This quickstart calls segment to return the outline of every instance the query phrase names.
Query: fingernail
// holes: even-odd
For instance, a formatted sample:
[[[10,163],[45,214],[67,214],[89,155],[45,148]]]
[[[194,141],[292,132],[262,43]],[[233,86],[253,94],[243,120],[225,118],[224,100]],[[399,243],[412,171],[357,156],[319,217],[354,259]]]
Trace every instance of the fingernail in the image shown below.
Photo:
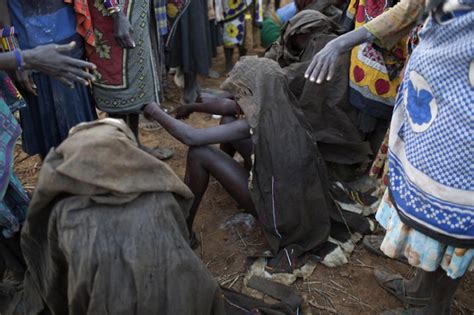
[[[329,81],[332,79],[332,78],[328,76],[326,80]]]
[[[311,82],[315,82],[315,78],[313,77],[311,77],[310,80]]]
[[[321,84],[321,80],[319,78],[316,82],[317,84]]]
[[[310,75],[305,74],[304,78],[305,76],[306,80],[309,76]]]

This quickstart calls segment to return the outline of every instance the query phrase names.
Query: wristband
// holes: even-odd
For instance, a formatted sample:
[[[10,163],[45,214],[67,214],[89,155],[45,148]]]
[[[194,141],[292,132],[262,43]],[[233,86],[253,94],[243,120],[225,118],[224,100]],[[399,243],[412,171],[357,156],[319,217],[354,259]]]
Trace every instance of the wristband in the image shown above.
[[[118,1],[116,0],[105,0],[104,2],[104,6],[107,11],[108,11],[109,15],[112,15],[121,11],[120,6],[119,8]]]
[[[13,52],[15,56],[17,67],[18,70],[23,70],[24,64],[23,57],[20,50],[14,50]]]

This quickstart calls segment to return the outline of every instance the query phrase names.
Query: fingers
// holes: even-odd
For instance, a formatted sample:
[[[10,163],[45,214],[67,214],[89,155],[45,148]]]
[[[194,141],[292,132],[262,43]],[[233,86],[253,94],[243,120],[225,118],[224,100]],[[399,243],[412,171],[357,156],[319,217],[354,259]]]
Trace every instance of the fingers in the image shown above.
[[[127,48],[135,48],[136,46],[135,42],[134,41],[130,35],[127,35],[125,39],[125,43],[127,44]]]
[[[123,42],[123,38],[121,36],[115,35],[115,39],[118,44],[121,48],[126,48],[126,44]]]
[[[23,78],[23,81],[22,81],[27,92],[37,96],[37,87],[34,82],[30,74],[28,73],[26,73]]]
[[[73,58],[72,57],[64,56],[64,61],[71,66],[76,67],[74,68],[89,69],[93,71],[97,68],[95,64],[79,59]]]
[[[65,72],[61,74],[61,77],[65,78],[72,83],[72,88],[74,88],[74,82],[76,82],[84,85],[88,85],[88,81],[77,75],[71,72]]]
[[[329,69],[327,77],[327,81],[331,81],[333,78],[335,74],[335,63],[331,63],[329,67]]]
[[[316,65],[315,64],[314,68],[309,77],[309,80],[312,82],[316,82],[316,80],[318,77],[321,69],[323,65],[323,63],[318,57]]]
[[[306,79],[310,79],[311,74],[313,71],[318,62],[318,55],[315,55],[312,60],[305,73],[305,77]]]
[[[76,46],[76,42],[74,41],[71,42],[67,44],[61,45],[54,45],[54,47],[56,51],[61,53],[68,52],[72,51]]]
[[[326,80],[329,67],[329,63],[327,62],[321,62],[322,65],[319,72],[319,75],[317,76],[316,83],[319,84],[323,83]]]
[[[74,83],[70,80],[65,77],[61,77],[63,76],[59,77],[56,77],[56,79],[66,85],[70,88],[73,89],[74,87]]]
[[[85,71],[80,68],[70,67],[68,67],[64,70],[67,72],[74,74],[74,75],[87,81],[88,80],[95,81],[95,76]]]

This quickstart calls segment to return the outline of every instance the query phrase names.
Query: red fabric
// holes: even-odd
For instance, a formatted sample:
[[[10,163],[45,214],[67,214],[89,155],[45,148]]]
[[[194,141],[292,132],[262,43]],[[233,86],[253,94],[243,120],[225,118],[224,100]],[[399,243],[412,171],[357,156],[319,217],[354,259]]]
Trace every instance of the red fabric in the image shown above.
[[[64,0],[65,3],[72,4],[76,13],[77,25],[76,31],[83,37],[86,43],[86,52],[88,56],[95,51],[95,42],[94,33],[92,25],[91,16],[87,0]]]
[[[124,61],[124,50],[118,44],[114,37],[114,29],[112,17],[103,14],[94,4],[94,0],[88,0],[89,4],[89,10],[95,33],[95,48],[88,56],[89,61],[95,64],[98,68],[100,75],[97,83],[105,85],[117,86],[121,86],[125,84],[123,75],[124,73],[126,61]],[[126,14],[129,4],[129,0],[126,0],[122,9]],[[85,2],[86,0],[81,0]]]

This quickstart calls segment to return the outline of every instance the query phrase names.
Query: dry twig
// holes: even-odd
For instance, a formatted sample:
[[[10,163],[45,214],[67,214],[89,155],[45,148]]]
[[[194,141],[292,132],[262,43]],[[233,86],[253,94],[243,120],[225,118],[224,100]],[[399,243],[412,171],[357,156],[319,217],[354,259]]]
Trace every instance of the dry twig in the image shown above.
[[[311,306],[320,310],[328,311],[329,312],[333,314],[337,314],[338,312],[337,310],[331,307],[324,306],[319,304],[314,300],[312,300],[308,302]]]

